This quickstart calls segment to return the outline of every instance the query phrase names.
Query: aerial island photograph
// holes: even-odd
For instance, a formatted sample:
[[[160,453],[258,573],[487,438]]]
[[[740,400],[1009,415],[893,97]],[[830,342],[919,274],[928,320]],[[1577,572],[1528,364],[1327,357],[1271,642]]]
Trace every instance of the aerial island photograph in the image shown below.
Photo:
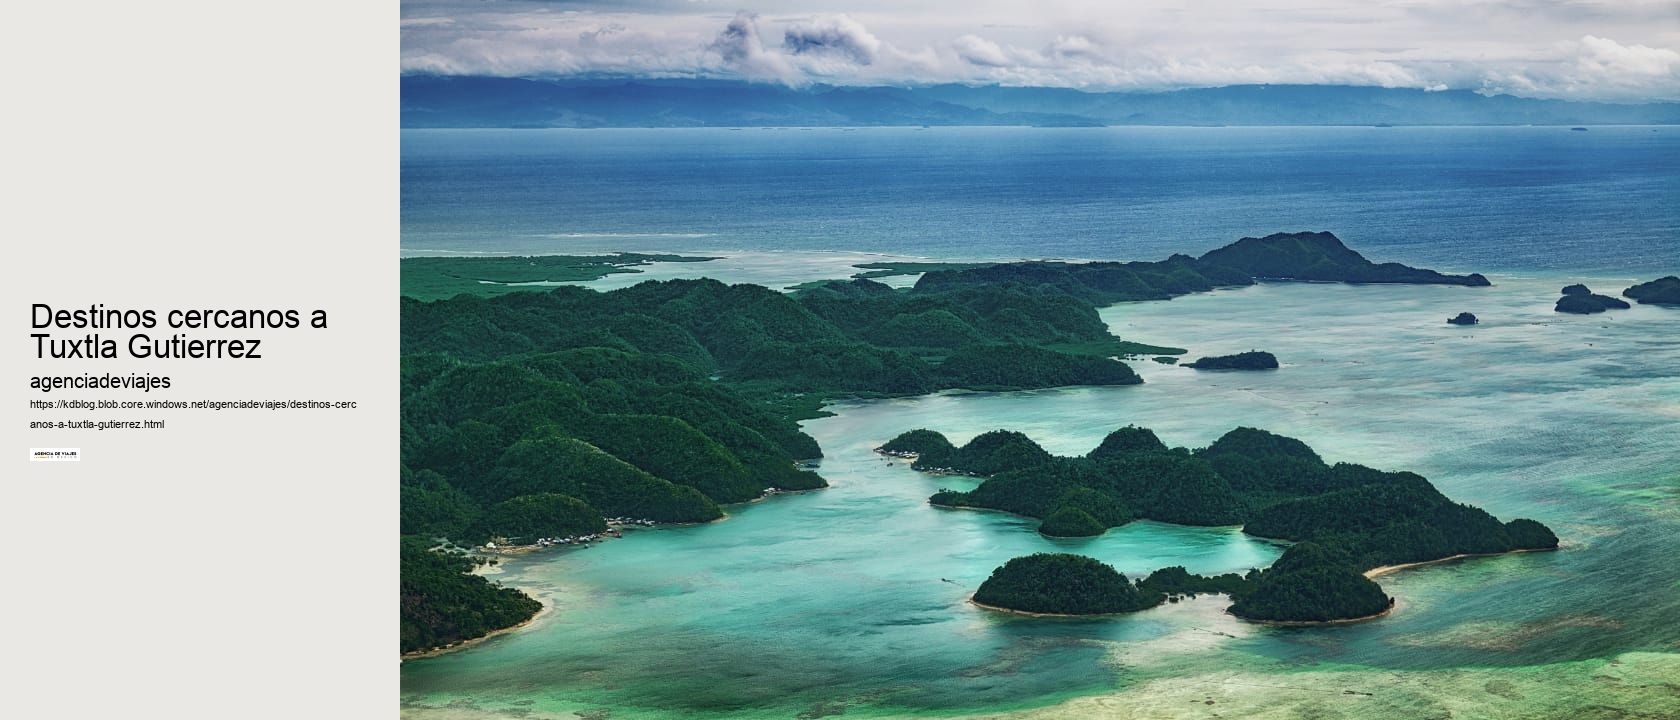
[[[400,4],[400,716],[414,720],[576,720],[896,718],[1680,719],[1680,7],[1668,0],[1049,2],[403,0]]]

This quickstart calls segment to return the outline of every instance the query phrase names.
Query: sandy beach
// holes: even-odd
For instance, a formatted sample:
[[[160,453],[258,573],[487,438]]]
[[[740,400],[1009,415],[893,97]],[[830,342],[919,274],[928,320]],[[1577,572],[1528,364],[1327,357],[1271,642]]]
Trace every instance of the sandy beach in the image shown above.
[[[527,595],[532,597],[541,603],[541,608],[528,619],[521,623],[494,631],[482,636],[461,641],[445,646],[427,650],[404,653],[399,657],[402,661],[431,657],[474,646],[494,637],[514,632],[531,625],[551,611],[553,603],[545,596],[538,596],[526,591]]]
[[[1483,557],[1492,557],[1530,552],[1554,551],[1555,547],[1551,549],[1520,549],[1497,553],[1469,554],[1460,554],[1433,560],[1393,565],[1378,566],[1362,573],[1368,578],[1374,578],[1400,570],[1409,568],[1446,563],[1468,558]]]
[[[1087,614],[1070,614],[1042,613],[1019,610],[989,605],[975,601],[971,595],[966,602],[987,610],[1025,616],[1045,618],[1090,618],[1111,617],[1128,614],[1124,612]]]

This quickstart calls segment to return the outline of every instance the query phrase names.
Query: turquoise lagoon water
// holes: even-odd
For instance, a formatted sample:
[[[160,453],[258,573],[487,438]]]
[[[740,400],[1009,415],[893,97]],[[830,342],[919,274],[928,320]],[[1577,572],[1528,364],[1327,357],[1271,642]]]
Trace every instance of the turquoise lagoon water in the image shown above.
[[[1025,131],[605,131],[404,134],[404,251],[409,254],[666,250],[730,256],[716,263],[655,265],[645,277],[709,276],[774,285],[848,273],[847,265],[883,254],[943,258],[1065,257],[1154,260],[1276,230],[1332,229],[1375,260],[1491,274],[1494,288],[1271,283],[1103,310],[1115,334],[1190,349],[1189,357],[1265,348],[1284,364],[1274,373],[1211,373],[1135,360],[1143,386],[933,396],[840,404],[804,427],[822,444],[830,489],[730,507],[728,520],[703,526],[641,530],[591,548],[509,558],[494,578],[542,597],[552,608],[528,627],[467,649],[402,665],[402,714],[415,718],[810,718],[830,716],[1211,717],[1680,717],[1680,332],[1680,311],[1646,306],[1589,317],[1552,312],[1561,285],[1582,281],[1602,293],[1680,270],[1680,145],[1671,129],[1442,129]],[[1327,459],[1422,473],[1454,499],[1553,526],[1564,548],[1399,571],[1379,579],[1399,605],[1388,618],[1356,625],[1298,630],[1249,625],[1223,614],[1223,598],[1204,598],[1105,620],[1031,619],[980,611],[965,600],[994,567],[1017,554],[1056,550],[1096,556],[1134,577],[1169,564],[1208,574],[1267,565],[1280,549],[1227,528],[1188,528],[1140,521],[1087,541],[1042,539],[1022,517],[926,506],[929,493],[976,481],[925,476],[870,450],[905,429],[932,427],[959,441],[996,427],[1024,430],[1054,453],[1080,454],[1126,423],[1151,427],[1169,444],[1197,447],[1242,424],[1304,439]],[[1443,322],[1463,310],[1483,321],[1465,329]],[[607,289],[643,279],[622,274],[592,284]]]
[[[1121,692],[1156,678],[1242,667],[1265,676],[1322,667],[1348,668],[1347,686],[1370,687],[1361,674],[1482,667],[1518,669],[1646,651],[1672,653],[1680,637],[1680,476],[1674,463],[1680,432],[1680,344],[1673,340],[1677,311],[1646,306],[1598,317],[1561,316],[1550,310],[1561,278],[1497,277],[1493,289],[1275,283],[1104,310],[1116,334],[1216,354],[1262,347],[1279,355],[1284,367],[1269,373],[1210,373],[1135,361],[1145,385],[1014,393],[964,393],[835,405],[836,416],[805,424],[827,452],[822,471],[834,487],[732,508],[728,520],[704,526],[638,531],[594,548],[513,559],[498,579],[544,596],[555,608],[530,628],[457,653],[404,664],[403,693],[409,713],[507,709],[559,715],[610,707],[613,717],[789,717],[844,708],[848,715],[955,714],[1051,704],[1069,697]],[[1421,472],[1451,496],[1504,517],[1533,517],[1558,529],[1565,549],[1403,571],[1381,579],[1401,605],[1389,618],[1361,625],[1307,630],[1263,628],[1236,622],[1215,597],[1111,620],[1029,620],[979,611],[964,600],[992,569],[1014,555],[1053,550],[1087,553],[1135,577],[1169,564],[1211,574],[1266,565],[1280,550],[1231,530],[1134,523],[1090,541],[1049,540],[1034,533],[1034,521],[998,513],[935,509],[924,499],[940,487],[970,487],[972,480],[923,476],[870,450],[903,430],[929,426],[961,440],[997,426],[1023,430],[1057,454],[1083,453],[1125,423],[1153,427],[1168,443],[1199,447],[1239,424],[1301,437],[1328,459]],[[1443,320],[1464,309],[1485,318],[1480,326],[1458,329]],[[1126,660],[1144,648],[1153,660]]]

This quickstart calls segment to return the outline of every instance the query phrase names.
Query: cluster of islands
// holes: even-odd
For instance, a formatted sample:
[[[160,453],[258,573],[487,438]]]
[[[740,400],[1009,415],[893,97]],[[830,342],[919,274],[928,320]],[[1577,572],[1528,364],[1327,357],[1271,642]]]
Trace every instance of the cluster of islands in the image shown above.
[[[1248,237],[1199,257],[1176,255],[1159,262],[944,264],[870,268],[876,276],[918,272],[915,286],[899,290],[866,277],[806,284],[790,291],[706,279],[651,281],[609,292],[537,283],[583,279],[670,257],[404,258],[401,310],[401,650],[406,654],[443,648],[524,622],[540,609],[538,601],[472,572],[486,548],[529,548],[546,539],[596,537],[650,524],[705,523],[723,518],[725,507],[776,492],[816,490],[828,485],[813,467],[823,450],[797,426],[835,399],[910,396],[950,389],[998,391],[1143,382],[1123,360],[1142,357],[1175,359],[1187,352],[1113,337],[1097,310],[1117,302],[1154,300],[1271,280],[1488,286],[1482,275],[1452,275],[1365,259],[1328,232]],[[1125,585],[1138,593],[1086,598],[1105,610],[1198,592],[1227,592],[1244,618],[1320,620],[1368,615],[1387,598],[1359,572],[1379,565],[1556,545],[1550,531],[1530,521],[1499,522],[1479,510],[1453,504],[1418,476],[1324,463],[1297,441],[1245,428],[1199,450],[1168,449],[1144,429],[1119,430],[1087,458],[1051,458],[1025,437],[1007,434],[953,448],[930,432],[900,443],[921,465],[989,477],[972,493],[939,493],[932,502],[951,507],[993,507],[1043,519],[1046,534],[1087,535],[1139,518],[1203,525],[1241,525],[1253,535],[1296,542],[1273,567],[1240,577],[1201,578],[1167,567],[1134,584],[1109,577],[1080,559],[1024,559],[977,591],[976,602],[1036,612],[1090,612],[1082,607],[1025,600],[1010,587],[1068,587],[1052,578],[1101,575],[1103,587]],[[1276,357],[1255,351],[1186,363],[1208,369],[1276,368]],[[1311,586],[1336,599],[1307,604],[1296,597]]]
[[[1563,287],[1554,307],[1555,312],[1586,315],[1601,313],[1614,309],[1629,309],[1632,305],[1620,298],[1594,293],[1586,285],[1577,283]],[[1630,286],[1622,291],[1623,297],[1631,298],[1642,304],[1665,306],[1680,306],[1680,276],[1667,276],[1656,280]],[[1448,324],[1466,326],[1479,324],[1480,319],[1471,312],[1462,312],[1447,320]]]
[[[934,430],[920,429],[904,433],[877,449],[882,454],[914,460],[911,467],[926,472],[986,477],[972,492],[938,491],[928,501],[938,507],[1000,510],[1040,520],[1039,533],[1056,537],[1091,537],[1138,519],[1199,526],[1242,526],[1249,535],[1292,543],[1269,569],[1210,577],[1191,574],[1181,567],[1162,568],[1133,584],[1109,566],[1078,555],[1042,554],[1013,559],[999,569],[976,591],[973,601],[985,607],[1050,615],[1103,614],[1141,610],[1187,594],[1222,593],[1234,600],[1229,612],[1245,619],[1278,622],[1324,622],[1365,618],[1384,614],[1393,602],[1363,573],[1384,567],[1523,550],[1556,549],[1559,540],[1549,528],[1528,518],[1501,522],[1480,509],[1452,502],[1421,476],[1343,463],[1328,465],[1302,441],[1253,428],[1237,427],[1203,449],[1170,448],[1149,429],[1129,426],[1115,430],[1084,457],[1054,457],[1024,434],[1003,429],[984,433],[959,447]]]
[[[1670,275],[1621,290],[1621,296],[1600,295],[1582,284],[1566,285],[1558,293],[1562,295],[1552,309],[1578,316],[1589,316],[1610,310],[1625,310],[1634,307],[1620,297],[1631,297],[1644,305],[1680,305],[1680,277]],[[1471,312],[1462,312],[1445,320],[1451,326],[1474,326],[1483,320]]]
[[[1556,303],[1554,311],[1577,314],[1593,314],[1615,309],[1628,309],[1632,306],[1625,300],[1592,292],[1590,288],[1582,284],[1573,284],[1561,288],[1561,296]],[[1622,295],[1643,304],[1664,305],[1680,305],[1680,277],[1668,276],[1653,281],[1637,284],[1623,290]]]

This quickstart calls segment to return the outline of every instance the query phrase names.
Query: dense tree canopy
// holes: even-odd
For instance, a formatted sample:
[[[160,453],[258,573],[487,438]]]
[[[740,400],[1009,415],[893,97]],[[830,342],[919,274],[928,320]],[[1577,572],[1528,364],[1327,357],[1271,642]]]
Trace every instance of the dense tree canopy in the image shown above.
[[[608,529],[599,512],[582,501],[572,497],[556,493],[538,493],[518,496],[494,505],[487,509],[481,521],[483,528],[480,534],[486,536],[512,538],[529,542],[539,538],[569,537],[601,533]]]
[[[949,453],[955,449],[946,437],[938,432],[926,429],[915,429],[901,434],[880,447],[879,451],[890,454],[903,455],[918,455],[933,453]]]
[[[913,394],[951,387],[998,389],[1140,382],[1126,365],[1103,356],[1066,354],[1042,346],[1052,342],[1094,347],[1116,342],[1089,302],[1062,291],[1009,286],[961,287],[946,293],[906,293],[869,281],[824,284],[798,294],[707,280],[654,281],[606,294],[574,287],[425,302],[402,299],[401,527],[404,534],[427,544],[443,537],[462,544],[598,534],[609,516],[664,522],[703,522],[723,516],[718,505],[755,499],[767,491],[823,488],[827,483],[800,463],[822,456],[814,440],[799,430],[788,410],[840,394]],[[948,456],[954,471],[986,475],[1043,464],[1050,456],[1024,436],[1000,431],[955,448],[933,434],[916,452]],[[424,594],[404,597],[421,616],[438,610]],[[1124,522],[1124,509],[1092,507],[1107,522]],[[404,630],[422,644],[454,633]]]
[[[1579,314],[1592,314],[1605,312],[1611,309],[1627,309],[1631,307],[1627,302],[1618,298],[1597,294],[1568,294],[1559,298],[1554,308],[1556,312]]]
[[[1009,471],[1033,469],[1050,461],[1051,455],[1024,434],[1005,430],[993,430],[977,436],[961,447],[951,446],[942,435],[924,429],[907,432],[883,445],[878,451],[893,453],[910,453],[918,456],[912,467],[922,470],[973,475],[985,477]]]
[[[1036,613],[1072,615],[1101,614],[1138,611],[1160,604],[1164,598],[1158,594],[1141,592],[1122,574],[1109,565],[1081,555],[1041,553],[1012,559],[994,571],[975,593],[973,601],[987,606]]]
[[[1611,309],[1628,309],[1632,306],[1625,301],[1614,297],[1594,293],[1584,284],[1572,284],[1562,288],[1560,297],[1555,306],[1555,312],[1578,314],[1591,314],[1604,312]],[[1628,289],[1642,294],[1646,292],[1643,286],[1635,286]]]
[[[721,504],[750,500],[771,489],[804,490],[827,485],[802,465],[822,452],[795,423],[831,397],[917,394],[952,388],[996,390],[1142,382],[1116,355],[1181,351],[1125,343],[1111,335],[1097,308],[1123,300],[1157,299],[1246,283],[1284,255],[1317,279],[1475,284],[1473,280],[1366,261],[1326,234],[1248,239],[1199,259],[1178,254],[1162,262],[1024,263],[932,269],[907,292],[867,280],[820,283],[792,293],[707,280],[652,281],[606,293],[575,287],[483,297],[469,294],[428,302],[402,298],[400,471],[404,650],[432,647],[519,622],[536,610],[533,601],[466,573],[471,562],[429,549],[440,538],[462,543],[599,533],[607,517],[698,523],[722,517]],[[1237,523],[1285,503],[1358,486],[1285,442],[1229,436],[1203,451],[1170,450],[1147,430],[1126,427],[1085,458],[1055,458],[1023,434],[998,429],[956,448],[932,430],[915,431],[884,445],[883,452],[918,456],[914,467],[989,477],[974,492],[936,494],[938,504],[1000,508],[1043,519],[1047,534],[1090,535],[1139,517],[1198,524]],[[1548,529],[1530,521],[1498,522],[1447,503],[1378,528],[1383,538],[1416,536],[1412,555],[1444,548],[1556,544]],[[1344,531],[1313,519],[1348,499],[1333,497],[1266,515],[1281,531],[1324,540]],[[482,266],[497,274],[599,273],[638,259],[594,258],[582,263],[501,259]],[[414,295],[436,297],[482,285],[450,274],[465,260],[405,263],[426,274]],[[1344,542],[1368,560],[1379,541],[1363,536]],[[1121,577],[1120,605],[1136,605],[1137,591]],[[1474,529],[1446,531],[1441,518],[1460,518]]]
[[[1680,305],[1680,276],[1670,275],[1649,282],[1637,284],[1625,289],[1622,294],[1626,297],[1635,299],[1642,304]]]
[[[1212,526],[1240,524],[1244,516],[1245,502],[1207,461],[1181,453],[1168,452],[1130,455],[1099,462],[1098,466],[1105,483],[1103,487],[1149,519],[1180,524]]]
[[[1071,505],[1063,504],[1047,516],[1037,530],[1044,535],[1054,537],[1089,537],[1103,534],[1108,528],[1085,511]]]
[[[1300,233],[1279,233],[1260,238],[1247,237],[1203,255],[1200,264],[1224,267],[1254,278],[1375,283],[1440,284],[1474,286],[1487,286],[1491,283],[1479,273],[1463,276],[1445,275],[1431,270],[1408,267],[1397,263],[1373,263],[1347,247],[1333,234],[1326,232],[1304,232]]]
[[[1128,425],[1109,433],[1098,446],[1089,453],[1087,457],[1098,462],[1141,454],[1166,453],[1168,448],[1151,429]]]
[[[1231,613],[1248,619],[1293,622],[1318,622],[1364,618],[1383,613],[1393,603],[1377,584],[1353,569],[1343,566],[1316,566],[1288,573],[1269,571],[1261,574],[1248,591],[1229,608]]]
[[[1074,538],[1094,535],[1138,517],[1185,525],[1242,525],[1248,534],[1295,542],[1271,568],[1240,577],[1201,578],[1176,568],[1153,574],[1138,586],[1149,592],[1170,595],[1223,592],[1233,596],[1232,612],[1252,619],[1306,621],[1358,618],[1384,611],[1390,600],[1361,572],[1377,566],[1442,559],[1458,555],[1556,548],[1558,538],[1541,523],[1523,518],[1503,523],[1480,509],[1450,501],[1421,476],[1342,463],[1330,467],[1304,442],[1258,429],[1238,427],[1200,450],[1169,449],[1149,430],[1130,426],[1112,432],[1085,457],[1030,456],[1018,467],[993,474],[971,492],[940,491],[928,499],[933,505],[995,509],[1041,519],[1041,534]],[[926,448],[945,457],[960,455],[964,449],[946,450],[943,436],[922,428],[888,444]],[[1023,446],[1031,440],[1004,430],[986,434],[988,447]]]
[[[468,574],[474,565],[471,560],[461,555],[429,550],[427,543],[419,539],[403,539],[400,552],[400,645],[404,653],[444,646],[526,621],[541,609],[541,603],[513,589],[498,587],[480,576]]]
[[[1183,566],[1171,566],[1157,570],[1136,583],[1141,592],[1158,593],[1170,596],[1191,596],[1199,594],[1227,594],[1236,599],[1249,589],[1249,580],[1241,575],[1230,573],[1209,577],[1189,573]],[[1259,571],[1251,571],[1250,575],[1257,577]]]
[[[1203,357],[1184,366],[1195,369],[1218,370],[1256,370],[1277,369],[1279,364],[1275,356],[1268,352],[1252,350],[1232,355]]]

